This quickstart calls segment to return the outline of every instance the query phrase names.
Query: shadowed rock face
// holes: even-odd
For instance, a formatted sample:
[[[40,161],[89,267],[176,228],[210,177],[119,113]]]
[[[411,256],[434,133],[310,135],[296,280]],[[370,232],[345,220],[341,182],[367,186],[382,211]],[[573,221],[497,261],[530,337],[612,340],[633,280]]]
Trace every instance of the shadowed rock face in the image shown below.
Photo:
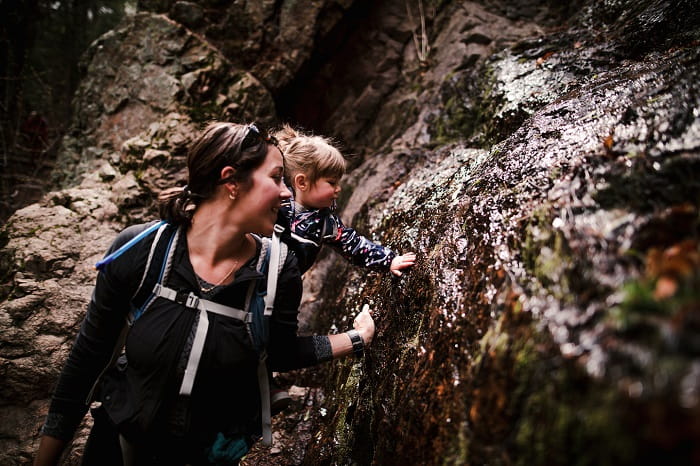
[[[660,464],[690,464],[698,461],[700,374],[699,273],[700,17],[693,2],[625,1],[523,2],[441,2],[424,6],[429,44],[420,44],[417,1],[409,18],[405,2],[322,2],[305,9],[291,2],[246,2],[245,15],[236,15],[239,2],[140,2],[171,18],[142,12],[96,42],[85,60],[86,76],[76,97],[75,131],[64,141],[59,190],[15,214],[0,235],[0,351],[3,464],[25,464],[31,456],[52,386],[82,318],[94,276],[91,268],[121,226],[154,216],[150,201],[159,190],[184,182],[184,150],[202,121],[211,118],[276,121],[274,95],[279,109],[343,140],[356,156],[342,196],[342,217],[364,234],[399,251],[416,251],[419,264],[401,279],[354,268],[328,252],[306,276],[302,328],[319,333],[346,330],[365,301],[374,307],[378,333],[366,358],[284,376],[295,385],[320,384],[323,389],[295,389],[296,410],[276,420],[279,444],[272,452],[256,448],[246,464]],[[278,26],[281,40],[299,47],[285,55],[272,46],[260,62],[231,59],[231,50],[258,51]],[[246,18],[273,18],[261,28],[243,28]],[[296,42],[288,27],[301,19],[312,29],[300,28]],[[80,440],[67,462],[79,464]],[[202,33],[196,36],[176,20]]]
[[[331,380],[355,380],[358,405],[349,411],[339,397],[327,438],[310,463],[353,457],[359,462],[405,463],[422,451],[419,463],[435,463],[434,457],[478,464],[490,461],[494,454],[529,464],[567,464],[575,450],[592,463],[658,460],[670,452],[684,458],[697,432],[697,312],[698,246],[697,242],[698,156],[700,120],[688,117],[699,102],[686,91],[699,72],[697,48],[687,48],[618,67],[538,108],[511,136],[488,150],[470,149],[458,144],[423,153],[388,199],[357,215],[354,220],[392,248],[417,251],[421,262],[404,280],[368,276],[329,257],[330,269],[339,268],[341,280],[324,288],[318,309],[347,309],[341,320],[330,311],[323,319],[341,329],[350,326],[350,316],[365,300],[374,300],[381,337],[361,366],[336,369]],[[507,55],[490,64],[496,70],[508,69],[517,58]],[[674,137],[655,128],[661,120],[679,128]],[[527,82],[502,81],[497,70],[493,79],[505,87],[528,87]],[[411,161],[405,153],[389,153],[393,165]],[[639,422],[658,423],[656,429],[638,431]],[[664,276],[672,284],[668,295],[662,285]],[[505,101],[523,111],[522,101]]]
[[[639,29],[668,31],[667,19],[690,10],[666,4],[637,5],[617,20],[596,30],[582,30],[578,24],[595,23],[612,5],[591,2],[573,22],[573,29],[522,41],[471,69],[457,70],[441,83],[439,97],[442,104],[423,125],[436,149],[410,147],[377,155],[354,171],[348,183],[383,188],[350,196],[345,215],[385,244],[402,251],[417,250],[420,264],[401,281],[352,270],[335,256],[319,266],[339,279],[327,281],[313,305],[321,328],[347,328],[363,302],[374,302],[380,336],[361,365],[336,366],[328,375],[328,420],[321,439],[307,455],[307,464],[357,462],[361,464],[516,463],[528,464],[687,463],[696,459],[697,410],[698,216],[698,164],[699,128],[697,15],[681,20],[686,26],[681,33],[640,41]],[[339,318],[334,308],[346,310]]]

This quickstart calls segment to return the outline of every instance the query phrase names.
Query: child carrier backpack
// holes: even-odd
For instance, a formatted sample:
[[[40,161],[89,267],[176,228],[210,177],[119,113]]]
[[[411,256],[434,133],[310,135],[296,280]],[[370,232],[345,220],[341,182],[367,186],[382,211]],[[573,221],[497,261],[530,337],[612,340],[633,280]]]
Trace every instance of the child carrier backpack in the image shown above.
[[[245,322],[253,345],[259,356],[257,373],[262,409],[261,415],[262,423],[263,443],[268,446],[272,444],[270,397],[267,363],[267,347],[269,339],[269,321],[273,310],[278,278],[287,257],[287,246],[280,239],[285,227],[275,225],[272,238],[257,238],[263,243],[256,264],[256,270],[267,277],[265,289],[260,286],[260,279],[252,280],[246,294],[244,309],[234,308],[201,298],[192,292],[179,292],[165,286],[172,264],[173,255],[182,230],[162,220],[151,226],[96,264],[96,268],[100,270],[144,238],[155,234],[141,281],[131,300],[132,308],[116,345],[110,362],[96,382],[87,401],[91,401],[94,390],[103,374],[114,364],[122,352],[129,330],[136,320],[147,311],[152,302],[159,296],[200,312],[179,395],[190,395],[192,390],[207,334],[209,324],[208,313],[214,313],[237,319]]]

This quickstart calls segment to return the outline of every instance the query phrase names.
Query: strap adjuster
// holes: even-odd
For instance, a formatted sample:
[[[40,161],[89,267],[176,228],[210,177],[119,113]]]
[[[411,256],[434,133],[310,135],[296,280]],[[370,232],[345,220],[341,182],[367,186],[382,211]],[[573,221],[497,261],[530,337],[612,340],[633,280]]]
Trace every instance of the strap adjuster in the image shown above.
[[[174,300],[177,303],[193,309],[197,309],[199,304],[199,298],[191,292],[177,291]]]
[[[190,292],[187,298],[186,306],[194,309],[198,309],[199,303],[199,297],[198,297],[191,292]]]
[[[173,301],[177,303],[178,304],[187,306],[186,305],[187,300],[188,296],[188,293],[184,291],[176,291],[175,294]]]

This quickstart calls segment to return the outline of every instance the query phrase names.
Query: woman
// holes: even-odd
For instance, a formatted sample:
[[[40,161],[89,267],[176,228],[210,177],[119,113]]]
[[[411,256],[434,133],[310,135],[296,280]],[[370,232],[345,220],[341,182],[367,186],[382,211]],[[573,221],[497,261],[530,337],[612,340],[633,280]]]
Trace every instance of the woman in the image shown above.
[[[190,395],[182,395],[180,389],[200,314],[176,302],[157,298],[131,328],[126,343],[127,365],[121,364],[108,370],[100,385],[101,400],[110,419],[116,423],[125,464],[173,465],[182,464],[236,464],[260,431],[260,398],[256,371],[258,359],[244,322],[217,314],[208,314],[209,326]],[[167,286],[223,305],[243,309],[250,280],[261,279],[256,267],[262,244],[255,234],[270,236],[281,202],[291,197],[283,181],[284,161],[275,141],[263,135],[254,125],[211,123],[193,145],[188,155],[188,186],[167,191],[161,197],[161,217],[179,227],[180,239],[175,245]],[[149,235],[101,269],[83,326],[58,381],[34,465],[55,465],[86,412],[91,389],[109,362],[145,268],[154,235]],[[372,341],[374,324],[368,310],[359,314],[354,325],[356,330],[336,335],[300,337],[296,336],[298,307],[302,289],[296,258],[289,252],[279,276],[275,303],[269,327],[268,364],[271,370],[291,370],[347,355]],[[112,252],[150,226],[139,225],[125,229],[114,242]],[[216,456],[223,447],[236,445],[221,456]]]

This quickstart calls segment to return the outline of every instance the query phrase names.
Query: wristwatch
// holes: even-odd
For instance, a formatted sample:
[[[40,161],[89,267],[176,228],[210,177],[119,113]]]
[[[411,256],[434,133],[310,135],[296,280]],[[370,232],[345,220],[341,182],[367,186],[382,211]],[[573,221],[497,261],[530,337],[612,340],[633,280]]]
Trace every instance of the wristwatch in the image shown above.
[[[352,343],[354,355],[359,358],[363,356],[364,350],[364,342],[358,331],[353,329],[346,332],[350,339]]]

